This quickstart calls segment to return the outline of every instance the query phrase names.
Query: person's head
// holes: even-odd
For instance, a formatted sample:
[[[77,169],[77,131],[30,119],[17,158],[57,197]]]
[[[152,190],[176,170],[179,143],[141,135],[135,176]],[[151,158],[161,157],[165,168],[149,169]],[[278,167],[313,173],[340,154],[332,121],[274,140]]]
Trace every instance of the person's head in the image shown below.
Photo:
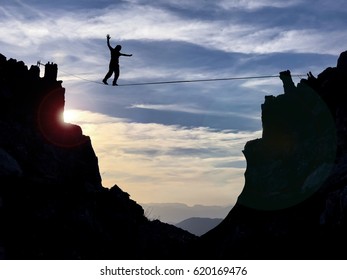
[[[122,45],[117,45],[115,48],[115,50],[120,51],[122,47],[120,46]]]

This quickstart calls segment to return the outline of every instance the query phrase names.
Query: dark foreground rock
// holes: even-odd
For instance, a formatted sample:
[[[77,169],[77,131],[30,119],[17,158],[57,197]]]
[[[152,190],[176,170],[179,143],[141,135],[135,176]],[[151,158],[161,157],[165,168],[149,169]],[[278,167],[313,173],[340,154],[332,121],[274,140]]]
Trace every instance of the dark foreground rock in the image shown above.
[[[0,258],[13,259],[141,259],[184,258],[187,254],[188,244],[196,237],[173,226],[156,221],[149,221],[144,215],[144,210],[117,186],[107,189],[102,186],[97,158],[92,147],[90,138],[82,134],[81,128],[76,125],[64,123],[62,118],[65,102],[65,89],[61,86],[62,82],[57,80],[57,64],[46,63],[44,76],[40,78],[40,68],[32,65],[30,69],[23,63],[0,55]]]
[[[197,247],[202,258],[256,259],[347,259],[347,252],[347,146],[347,51],[339,56],[337,67],[328,68],[316,77],[309,73],[308,77],[295,86],[288,71],[281,72],[280,76],[284,85],[284,94],[266,97],[262,109],[263,137],[246,143],[244,151],[247,162],[247,169],[245,173],[245,185],[237,203],[223,222],[217,227],[202,237]]]

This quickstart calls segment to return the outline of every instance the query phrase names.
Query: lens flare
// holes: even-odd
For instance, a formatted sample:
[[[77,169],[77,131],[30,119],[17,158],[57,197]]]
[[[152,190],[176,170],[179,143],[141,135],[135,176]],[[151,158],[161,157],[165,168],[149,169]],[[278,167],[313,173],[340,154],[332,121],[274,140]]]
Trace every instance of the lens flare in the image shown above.
[[[76,110],[65,110],[63,114],[63,121],[66,123],[74,123],[77,119],[77,114]]]

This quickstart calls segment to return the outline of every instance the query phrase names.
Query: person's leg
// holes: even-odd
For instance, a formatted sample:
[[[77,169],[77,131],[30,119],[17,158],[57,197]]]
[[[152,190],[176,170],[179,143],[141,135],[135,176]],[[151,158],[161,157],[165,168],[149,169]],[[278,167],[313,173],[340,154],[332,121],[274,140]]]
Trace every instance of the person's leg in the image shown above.
[[[120,72],[119,67],[119,65],[117,65],[114,70],[114,77],[113,84],[114,86],[118,85],[117,82],[117,81],[119,77]]]
[[[113,73],[113,69],[109,68],[109,70],[105,77],[104,76],[103,82],[104,84],[108,84],[107,81],[112,75]]]

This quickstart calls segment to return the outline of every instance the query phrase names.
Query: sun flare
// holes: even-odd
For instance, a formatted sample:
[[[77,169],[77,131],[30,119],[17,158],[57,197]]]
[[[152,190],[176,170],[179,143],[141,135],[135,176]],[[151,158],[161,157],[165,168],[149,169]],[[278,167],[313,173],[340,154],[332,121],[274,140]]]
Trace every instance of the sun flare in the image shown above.
[[[76,110],[65,110],[63,114],[63,119],[65,123],[72,123],[76,122],[77,118],[78,118],[78,114]]]

